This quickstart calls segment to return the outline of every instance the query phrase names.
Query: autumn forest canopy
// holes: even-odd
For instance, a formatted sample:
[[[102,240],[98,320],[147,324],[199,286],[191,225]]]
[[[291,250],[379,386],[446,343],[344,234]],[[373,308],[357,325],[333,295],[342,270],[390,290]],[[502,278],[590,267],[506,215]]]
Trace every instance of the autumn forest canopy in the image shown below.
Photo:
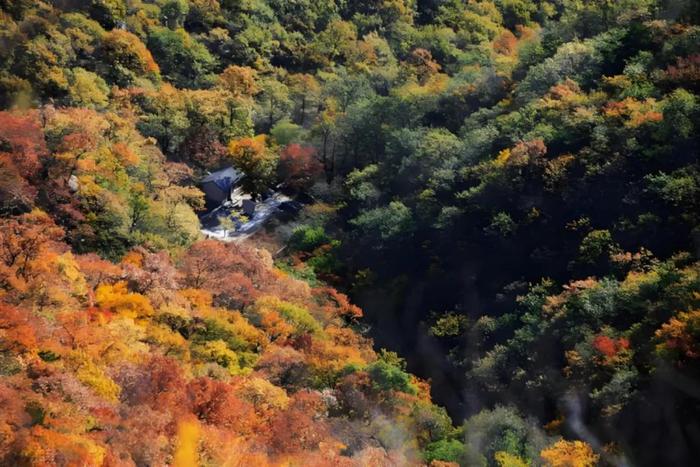
[[[700,2],[689,0],[0,0],[0,466],[305,466],[558,467],[695,465],[700,445]],[[218,209],[201,181],[230,167],[249,207],[282,193],[287,204],[245,236],[212,238],[206,226]],[[248,212],[215,219],[226,232],[256,217]]]

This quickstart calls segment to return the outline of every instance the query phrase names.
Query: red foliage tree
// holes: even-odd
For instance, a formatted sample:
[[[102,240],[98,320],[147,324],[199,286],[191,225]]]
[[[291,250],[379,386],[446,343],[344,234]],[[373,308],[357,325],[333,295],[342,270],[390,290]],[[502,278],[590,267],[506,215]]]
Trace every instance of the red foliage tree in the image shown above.
[[[258,423],[252,404],[242,400],[235,395],[233,387],[225,382],[217,381],[207,377],[202,377],[191,381],[187,386],[187,394],[194,414],[201,420],[224,429],[233,430],[240,434],[249,434],[253,432]]]
[[[4,351],[25,352],[36,347],[36,337],[34,328],[28,317],[27,313],[9,305],[0,303],[0,350]]]
[[[39,158],[47,154],[47,148],[43,136],[43,132],[40,125],[37,112],[22,114],[7,112],[0,112],[0,155],[9,154],[11,159],[21,176],[29,179],[36,175],[41,166]]]
[[[172,453],[170,442],[176,435],[176,426],[171,415],[143,405],[133,407],[122,407],[122,419],[118,429],[112,429],[107,432],[111,439],[110,445],[118,452],[121,462],[113,465],[167,465]],[[127,461],[131,460],[133,464]]]
[[[594,339],[592,344],[595,349],[606,357],[610,358],[615,356],[621,351],[629,348],[629,340],[625,338],[614,339],[604,335],[597,335]]]
[[[8,461],[13,449],[17,447],[14,445],[16,440],[19,436],[19,427],[25,426],[30,422],[30,418],[24,409],[23,399],[20,392],[16,389],[4,384],[0,384],[0,411],[0,464],[7,465],[11,465]]]
[[[206,127],[198,127],[191,132],[181,144],[178,150],[179,157],[183,161],[192,163],[197,166],[204,169],[218,169],[225,160],[227,153],[227,147],[221,143],[216,132]]]
[[[129,288],[141,294],[148,295],[151,300],[156,304],[163,301],[169,293],[177,288],[177,283],[176,278],[177,272],[170,260],[169,254],[165,251],[154,253],[149,252],[142,248],[137,248],[127,256],[138,259],[134,261],[125,262],[124,267],[125,275],[128,281]]]
[[[216,302],[223,305],[235,307],[250,303],[258,293],[251,279],[260,265],[255,265],[255,258],[244,248],[226,244],[213,240],[206,240],[194,244],[184,256],[180,264],[181,281],[185,286],[193,288],[206,288],[214,294]]]
[[[514,53],[516,49],[517,39],[513,33],[506,28],[493,42],[493,49],[498,53],[504,55],[510,55]]]
[[[429,78],[438,73],[442,66],[434,60],[430,51],[422,48],[415,48],[408,57],[408,62],[414,69],[420,83],[425,84]]]
[[[146,404],[155,410],[164,411],[170,409],[176,411],[187,405],[186,397],[182,389],[186,384],[183,370],[178,361],[162,356],[154,356],[142,367],[125,367],[116,375],[115,380],[122,388],[121,395],[123,400],[130,405]]]
[[[362,371],[349,374],[340,379],[336,385],[336,393],[340,409],[345,413],[360,415],[367,413],[372,406],[372,402],[368,399],[367,394],[371,393],[372,382],[367,372]]]
[[[273,418],[270,429],[270,445],[275,453],[292,453],[318,449],[320,443],[329,438],[330,434],[330,429],[327,423],[319,414],[325,409],[325,405],[318,393],[303,390],[294,394],[292,401],[286,410]]]
[[[38,119],[38,113],[34,112],[23,114],[7,112],[0,112],[0,212],[12,212],[29,210],[34,204],[34,200],[38,191],[31,181],[39,173],[41,166],[40,160],[47,152],[46,146]]]
[[[692,86],[700,86],[700,54],[695,54],[687,57],[678,57],[676,65],[669,65],[665,73],[667,79],[676,82],[684,82]]]
[[[303,380],[305,370],[304,355],[300,352],[292,347],[288,346],[283,346],[271,345],[256,363],[255,369],[273,384],[290,388],[296,387],[294,386]]]
[[[309,187],[322,172],[322,166],[316,158],[316,151],[313,147],[301,145],[294,143],[286,146],[280,153],[280,159],[278,167],[278,174],[285,184],[287,186],[295,190],[301,190]]]
[[[20,170],[15,164],[10,154],[0,153],[0,213],[5,214],[10,214],[29,210],[34,206],[37,190],[21,174]]]
[[[0,287],[4,276],[12,271],[16,277],[20,277],[26,280],[34,274],[34,262],[43,251],[57,244],[63,235],[63,230],[56,226],[46,214],[38,211],[25,214],[14,218],[0,219]]]
[[[593,347],[599,352],[604,355],[608,357],[613,357],[616,353],[616,348],[615,341],[609,337],[604,335],[599,335],[594,338],[593,343]]]
[[[101,258],[96,253],[90,253],[76,256],[76,261],[80,269],[88,283],[93,289],[102,283],[113,283],[120,279],[123,273],[120,267],[112,263]]]
[[[509,163],[513,165],[525,165],[529,163],[535,163],[541,160],[548,150],[542,139],[538,139],[536,140],[519,142],[512,150]]]
[[[324,310],[330,317],[340,316],[350,320],[355,320],[361,318],[363,315],[362,309],[351,303],[347,295],[344,294],[331,287],[321,287],[314,289],[313,293],[324,301]]]

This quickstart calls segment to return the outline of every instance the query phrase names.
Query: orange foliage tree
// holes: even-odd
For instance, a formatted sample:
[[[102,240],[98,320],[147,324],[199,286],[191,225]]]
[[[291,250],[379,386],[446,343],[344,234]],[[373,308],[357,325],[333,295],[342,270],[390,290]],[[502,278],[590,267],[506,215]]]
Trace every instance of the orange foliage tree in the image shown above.
[[[553,467],[591,467],[597,464],[599,457],[588,444],[582,441],[568,441],[563,439],[558,441],[553,445],[541,451],[540,454],[546,465]]]

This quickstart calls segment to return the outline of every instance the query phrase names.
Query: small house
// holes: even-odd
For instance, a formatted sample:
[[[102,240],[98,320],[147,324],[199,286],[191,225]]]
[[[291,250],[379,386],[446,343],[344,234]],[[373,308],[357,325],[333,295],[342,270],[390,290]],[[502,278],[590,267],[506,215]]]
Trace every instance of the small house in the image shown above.
[[[224,169],[211,173],[200,182],[200,186],[205,195],[206,202],[208,206],[216,206],[220,205],[224,202],[231,199],[232,193],[242,179],[244,175],[233,167],[229,167]]]

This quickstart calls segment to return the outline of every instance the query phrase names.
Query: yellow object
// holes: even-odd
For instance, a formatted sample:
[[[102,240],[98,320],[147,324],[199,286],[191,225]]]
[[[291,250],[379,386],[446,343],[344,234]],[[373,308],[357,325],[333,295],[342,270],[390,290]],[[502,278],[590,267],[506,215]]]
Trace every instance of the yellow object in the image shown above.
[[[179,423],[176,445],[176,449],[173,461],[173,467],[194,467],[199,465],[198,458],[198,445],[200,437],[200,428],[197,420],[185,420]]]

